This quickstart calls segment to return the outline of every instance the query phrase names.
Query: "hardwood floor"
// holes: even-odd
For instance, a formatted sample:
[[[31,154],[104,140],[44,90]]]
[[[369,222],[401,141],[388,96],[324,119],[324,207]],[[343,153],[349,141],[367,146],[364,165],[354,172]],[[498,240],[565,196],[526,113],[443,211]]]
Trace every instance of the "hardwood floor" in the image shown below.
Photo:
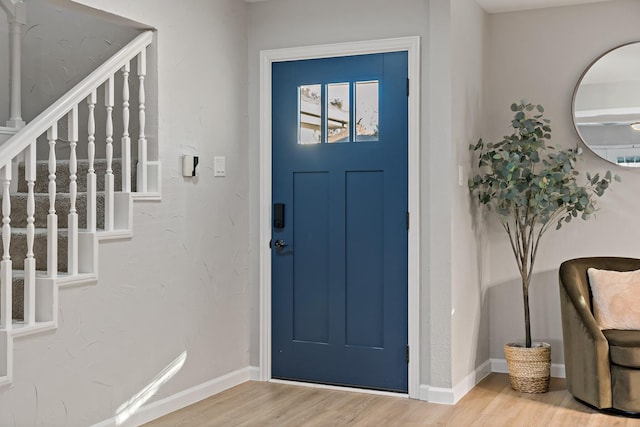
[[[454,406],[434,404],[410,399],[271,383],[247,382],[145,425],[162,427],[175,426],[442,426],[533,427],[578,426],[583,427],[640,426],[640,419],[626,418],[599,413],[576,401],[566,390],[564,380],[552,378],[550,392],[545,394],[519,394],[510,389],[507,375],[493,373],[485,379]]]

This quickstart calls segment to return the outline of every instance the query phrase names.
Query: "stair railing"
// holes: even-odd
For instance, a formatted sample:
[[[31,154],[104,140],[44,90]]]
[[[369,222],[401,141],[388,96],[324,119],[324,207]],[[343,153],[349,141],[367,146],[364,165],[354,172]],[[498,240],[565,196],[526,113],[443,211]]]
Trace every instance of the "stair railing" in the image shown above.
[[[25,179],[27,186],[26,235],[27,247],[24,265],[24,321],[22,327],[36,324],[36,270],[46,270],[46,277],[58,278],[58,221],[55,204],[57,191],[56,176],[57,159],[55,149],[58,138],[58,124],[67,116],[67,138],[70,147],[69,164],[69,187],[70,207],[68,217],[68,276],[80,274],[79,267],[77,192],[78,169],[77,148],[79,141],[79,107],[85,107],[87,111],[87,154],[88,160],[87,187],[87,232],[97,232],[97,179],[95,171],[96,133],[95,109],[100,91],[104,89],[106,114],[105,145],[106,158],[104,231],[113,231],[115,227],[113,157],[113,125],[114,93],[117,73],[122,73],[122,174],[123,192],[131,192],[131,145],[129,131],[129,78],[131,62],[136,59],[139,84],[139,120],[137,192],[147,192],[147,143],[145,133],[145,100],[144,79],[146,75],[146,51],[153,39],[153,31],[146,31],[138,36],[84,79],[7,141],[0,146],[0,185],[2,193],[2,205],[1,209],[2,257],[0,263],[0,330],[12,330],[12,287],[11,228],[11,191],[12,179],[18,179],[16,163],[24,161]],[[48,173],[47,266],[37,266],[34,255],[35,219],[35,187],[37,175],[36,150],[39,138],[48,145]]]

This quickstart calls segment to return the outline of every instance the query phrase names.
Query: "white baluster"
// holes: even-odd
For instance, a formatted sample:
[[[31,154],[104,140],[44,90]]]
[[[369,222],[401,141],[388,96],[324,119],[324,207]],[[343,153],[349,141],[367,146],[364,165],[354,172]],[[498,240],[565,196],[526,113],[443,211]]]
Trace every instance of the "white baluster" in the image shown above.
[[[35,207],[34,187],[36,178],[36,142],[34,141],[25,151],[25,179],[28,191],[27,196],[27,223],[26,230],[27,250],[26,257],[24,261],[24,320],[25,324],[30,325],[35,323],[35,303],[36,299],[35,290],[35,283],[36,261],[34,255],[33,249],[35,234],[35,227],[34,223]]]
[[[123,135],[121,139],[122,181],[122,192],[131,192],[131,142],[129,132],[129,126],[130,116],[129,105],[130,93],[129,85],[130,63],[128,63],[122,68],[123,78]]]
[[[47,219],[47,272],[48,276],[53,278],[57,277],[58,267],[58,217],[56,213],[55,203],[57,190],[56,185],[56,166],[57,162],[56,158],[55,149],[56,142],[58,135],[57,123],[55,123],[47,130],[47,138],[49,143],[48,176],[49,181],[48,185],[49,209]]]
[[[105,179],[105,230],[110,231],[114,230],[114,178],[112,169],[113,151],[113,123],[112,114],[114,103],[114,76],[112,75],[105,84],[105,105],[107,113],[106,124],[106,155],[107,161]]]
[[[78,216],[76,207],[77,191],[77,159],[76,150],[78,138],[78,107],[76,104],[68,114],[68,136],[70,147],[69,179],[70,207],[68,217],[68,273],[71,275],[78,275]]]
[[[97,100],[97,91],[93,90],[91,94],[87,97],[88,111],[88,161],[87,186],[87,231],[91,232],[95,232],[97,227],[97,206],[96,202],[97,188],[97,178],[95,172],[95,167],[94,163],[95,157],[95,107]]]
[[[137,179],[138,184],[137,191],[143,193],[148,191],[147,184],[147,142],[145,134],[145,120],[146,122],[145,103],[146,99],[145,94],[144,82],[146,74],[146,50],[142,50],[138,55],[137,59],[139,84],[139,128],[138,151],[138,168]]]
[[[11,174],[11,164],[9,163],[4,166],[0,172],[0,178],[2,181],[3,190],[2,211],[2,235],[3,255],[0,264],[0,301],[2,304],[0,316],[0,323],[3,329],[11,329],[12,325],[12,263],[10,255],[10,248],[11,232],[10,221],[11,207],[10,196]]]

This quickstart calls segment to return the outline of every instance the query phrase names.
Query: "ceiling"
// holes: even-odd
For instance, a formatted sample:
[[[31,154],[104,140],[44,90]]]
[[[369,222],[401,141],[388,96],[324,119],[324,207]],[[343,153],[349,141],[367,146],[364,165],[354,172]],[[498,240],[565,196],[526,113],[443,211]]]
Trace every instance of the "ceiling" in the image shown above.
[[[543,8],[550,7],[566,6],[571,5],[590,3],[601,2],[611,0],[476,0],[484,10],[490,13],[494,13]],[[267,0],[244,0],[247,2],[254,2],[265,1]]]
[[[573,5],[600,2],[610,0],[476,0],[488,13],[494,13],[543,8]]]

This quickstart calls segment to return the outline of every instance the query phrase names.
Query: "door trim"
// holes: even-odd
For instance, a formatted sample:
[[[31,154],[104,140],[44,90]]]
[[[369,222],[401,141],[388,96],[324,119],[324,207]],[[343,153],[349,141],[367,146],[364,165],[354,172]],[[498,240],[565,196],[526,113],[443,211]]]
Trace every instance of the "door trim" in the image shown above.
[[[269,247],[271,236],[272,174],[272,143],[271,136],[272,110],[272,63],[286,61],[403,51],[408,51],[408,71],[410,80],[408,106],[408,206],[410,214],[410,228],[408,232],[408,341],[410,348],[408,371],[408,393],[411,398],[419,398],[420,368],[420,240],[420,136],[420,38],[416,36],[377,40],[266,50],[260,51],[260,122],[259,126],[260,138],[259,160],[260,168],[260,222],[259,241],[260,277],[260,377],[261,381],[271,381],[271,251]]]

